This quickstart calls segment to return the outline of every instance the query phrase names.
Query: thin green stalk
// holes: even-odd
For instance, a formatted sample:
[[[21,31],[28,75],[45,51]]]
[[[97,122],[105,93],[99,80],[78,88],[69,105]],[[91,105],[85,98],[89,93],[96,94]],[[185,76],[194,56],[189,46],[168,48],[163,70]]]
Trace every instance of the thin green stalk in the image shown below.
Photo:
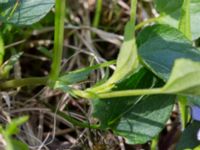
[[[180,114],[181,118],[182,128],[182,130],[184,130],[187,124],[188,118],[187,102],[187,98],[182,96],[179,96],[178,98],[178,102],[181,116]]]
[[[16,0],[16,2],[11,11],[7,19],[8,20],[11,18],[19,5],[19,0]]]
[[[125,97],[132,96],[147,95],[164,94],[165,94],[162,88],[155,88],[153,89],[141,89],[131,90],[115,91],[108,92],[104,93],[105,92],[101,93],[96,93],[89,91],[74,90],[71,92],[75,93],[73,94],[79,96],[83,98],[90,99],[97,99],[95,98],[104,99],[118,97]]]
[[[158,94],[162,94],[163,92],[161,88],[156,88],[152,89],[144,89],[130,90],[116,91],[105,93],[100,93],[99,92],[98,97],[102,99],[108,98],[121,97],[133,96],[144,95],[151,95]]]
[[[97,0],[96,7],[95,15],[93,23],[93,27],[98,27],[101,13],[102,9],[102,0]]]
[[[0,89],[16,88],[18,87],[29,86],[42,85],[46,85],[48,78],[49,77],[32,77],[32,78],[16,79],[3,82],[0,85]]]
[[[63,47],[64,32],[64,28],[65,10],[65,4],[66,0],[56,0],[55,13],[55,24],[54,41],[53,59],[53,60],[51,68],[50,77],[50,83],[54,83],[57,79],[59,76],[61,68],[62,53]]]
[[[158,140],[159,142],[159,137],[157,136],[153,138],[152,141],[151,146],[151,150],[157,150]]]
[[[136,16],[137,0],[131,0],[131,6],[130,17],[130,21],[135,24]]]
[[[151,23],[155,22],[162,18],[164,15],[161,15],[157,17],[151,18],[140,23],[135,26],[135,30],[139,30],[140,29],[144,26]]]
[[[2,65],[5,53],[4,43],[3,38],[1,32],[0,33],[0,67]]]
[[[181,8],[181,16],[179,22],[179,29],[186,37],[192,41],[191,27],[190,22],[191,24],[190,19],[190,0],[184,0],[184,1]],[[188,121],[188,114],[189,114],[187,110],[187,98],[185,97],[180,97],[179,95],[178,99],[179,103],[179,107],[181,115],[182,129],[184,129],[185,128]]]

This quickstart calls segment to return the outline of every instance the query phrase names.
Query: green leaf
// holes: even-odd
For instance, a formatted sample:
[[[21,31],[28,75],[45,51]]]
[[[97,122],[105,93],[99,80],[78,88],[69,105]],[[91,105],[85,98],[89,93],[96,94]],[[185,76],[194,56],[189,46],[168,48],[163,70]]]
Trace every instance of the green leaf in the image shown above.
[[[183,2],[183,0],[167,0],[169,1],[161,0],[156,0],[157,8],[157,10],[161,12],[161,15],[164,17],[159,18],[159,20],[156,20],[160,23],[162,23],[170,25],[176,28],[178,28],[179,24],[179,20],[181,15],[181,6]],[[200,28],[199,24],[200,20],[199,14],[200,16],[200,1],[198,0],[190,0],[190,23],[192,35],[192,39],[194,40],[200,37]],[[165,15],[162,14],[162,12],[166,12]],[[166,1],[167,2],[167,6],[166,3]],[[169,7],[167,7],[168,6],[169,4]],[[166,7],[165,6],[166,4]]]
[[[190,60],[196,61],[200,61],[200,51],[192,46],[192,44],[179,30],[169,26],[165,25],[154,25],[146,28],[138,35],[137,39],[137,43],[139,48],[138,52],[141,59],[144,64],[153,72],[159,77],[163,79],[165,82],[168,79],[174,63],[176,59],[183,58],[192,59]]]
[[[200,128],[200,122],[196,121],[193,121],[192,123],[188,125],[186,129],[184,131],[181,137],[179,143],[178,141],[177,148],[175,149],[179,150],[188,149],[193,149],[197,146],[200,145],[200,141],[197,140],[197,135],[198,131]]]
[[[175,96],[167,95],[156,95],[152,96],[148,96],[143,98],[139,103],[135,105],[124,114],[119,122],[115,128],[114,132],[124,137],[129,144],[139,144],[144,143],[150,140],[154,137],[158,135],[160,131],[164,128],[165,124],[169,118],[173,107],[174,105]]]
[[[115,84],[119,82],[137,70],[139,63],[137,51],[137,49],[134,32],[135,32],[134,26],[135,28],[135,22],[133,22],[129,21],[126,25],[125,27],[124,38],[125,38],[123,43],[120,49],[120,52],[118,56],[117,61],[116,69],[113,74],[108,80],[108,81],[101,85],[88,89],[89,91],[97,93],[108,91],[112,89],[115,85]]]
[[[200,27],[199,25],[200,19],[199,15],[200,17],[200,1],[198,0],[190,0],[191,2],[190,6],[191,22],[191,30],[193,39],[196,39],[200,37]]]
[[[0,2],[0,20],[4,22],[12,23],[18,25],[30,25],[37,22],[45,16],[51,9],[54,5],[54,0],[18,0],[20,1],[12,0],[8,0],[8,2],[6,3],[4,2]]]
[[[145,143],[153,137],[157,135],[162,129],[171,112],[172,106],[173,106],[175,97],[174,96],[159,95],[146,97],[141,96],[123,97],[109,99],[95,100],[92,101],[93,107],[93,117],[99,118],[101,129],[111,129],[118,135],[125,137],[127,142],[132,144]],[[140,89],[150,87],[154,82],[152,74],[143,69],[124,80],[118,84],[116,90],[124,90],[140,88]],[[145,132],[148,130],[147,134]]]
[[[0,0],[0,3],[6,3],[10,0]]]
[[[28,146],[25,144],[19,141],[15,140],[12,136],[18,133],[19,131],[19,126],[26,122],[28,120],[28,116],[25,116],[11,120],[8,125],[7,124],[5,129],[0,126],[0,133],[1,133],[3,137],[6,142],[6,144],[5,149],[8,150],[19,150],[17,149],[24,150],[28,150]]]
[[[121,115],[124,112],[132,105],[139,100],[140,100],[140,97],[127,97],[125,98],[119,98],[100,100],[94,100],[92,101],[93,109],[93,116],[99,119],[101,124],[101,127],[104,128],[109,128],[110,124],[117,118],[118,119]],[[115,90],[132,89],[136,88],[138,86],[142,88],[142,86],[151,86],[152,82],[152,75],[147,75],[147,72],[144,68],[140,70],[135,74],[129,77],[123,81],[117,84]],[[146,81],[147,82],[142,82],[141,79],[143,78],[146,77],[144,81]],[[151,85],[146,85],[146,84],[150,84]],[[141,83],[146,83],[144,84]],[[104,111],[101,110],[103,109]]]
[[[191,95],[196,95],[200,96],[200,82],[198,82],[200,77],[200,62],[194,62],[188,59],[179,59],[175,61],[175,64],[172,70],[172,72],[169,79],[163,89],[164,92],[165,90],[165,93],[179,93]]]
[[[117,67],[113,75],[108,81],[110,83],[114,83],[121,80],[125,77],[130,74],[135,70],[137,69],[138,65],[138,61],[137,48],[135,40],[134,31],[135,31],[134,29],[135,23],[129,22],[128,22],[125,28],[124,38],[125,38],[123,43],[121,47],[119,55],[117,59]]]
[[[170,14],[176,11],[180,8],[183,2],[183,0],[166,0],[168,1],[164,0],[155,0],[156,9],[161,13],[168,14]]]

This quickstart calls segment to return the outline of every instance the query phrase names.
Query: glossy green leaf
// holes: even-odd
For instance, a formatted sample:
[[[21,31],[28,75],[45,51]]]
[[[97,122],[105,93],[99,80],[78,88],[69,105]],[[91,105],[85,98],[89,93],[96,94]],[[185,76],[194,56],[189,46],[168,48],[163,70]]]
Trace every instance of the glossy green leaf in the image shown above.
[[[152,96],[149,96],[145,97],[137,104],[133,106],[124,114],[119,122],[114,129],[114,132],[126,138],[127,143],[134,144],[139,144],[144,143],[150,140],[154,137],[158,135],[161,130],[163,129],[165,124],[169,118],[173,107],[174,105],[175,96],[167,95],[156,95]]]
[[[111,129],[118,135],[125,137],[127,143],[136,144],[140,143],[144,143],[151,139],[151,138],[155,136],[161,131],[170,115],[174,102],[175,96],[160,95],[155,96],[150,96],[146,97],[140,96],[125,97],[99,100],[92,100],[93,108],[93,117],[98,118],[100,122],[101,129]],[[152,75],[147,72],[143,69],[118,84],[116,90],[123,90],[139,88],[146,88],[152,86],[154,79],[153,81]]]
[[[51,9],[54,5],[54,0],[17,0],[19,1],[13,0],[8,0],[8,2],[7,3],[3,2],[4,3],[0,2],[0,20],[4,22],[7,22],[12,23],[18,25],[30,25],[37,22],[45,16]]]
[[[197,135],[198,131],[200,128],[200,122],[196,121],[194,121],[190,124],[189,124],[183,133],[181,137],[179,142],[178,143],[176,149],[179,150],[189,149],[193,149],[197,146],[200,145],[200,141],[197,140]]]
[[[168,79],[174,63],[176,59],[183,58],[192,59],[190,60],[196,61],[200,61],[200,51],[192,46],[192,44],[179,30],[169,26],[165,25],[154,25],[146,28],[138,35],[137,39],[137,43],[139,48],[138,52],[140,57],[142,61],[148,68],[165,81]]]

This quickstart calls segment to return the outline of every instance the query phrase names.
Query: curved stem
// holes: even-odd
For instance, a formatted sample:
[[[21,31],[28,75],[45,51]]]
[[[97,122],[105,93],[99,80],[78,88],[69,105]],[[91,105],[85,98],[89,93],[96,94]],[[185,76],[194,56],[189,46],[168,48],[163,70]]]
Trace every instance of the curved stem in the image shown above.
[[[151,18],[142,22],[135,26],[135,30],[139,30],[141,28],[145,25],[150,23],[155,22],[162,18],[163,16],[164,18],[164,15],[160,15],[160,16],[153,18]]]

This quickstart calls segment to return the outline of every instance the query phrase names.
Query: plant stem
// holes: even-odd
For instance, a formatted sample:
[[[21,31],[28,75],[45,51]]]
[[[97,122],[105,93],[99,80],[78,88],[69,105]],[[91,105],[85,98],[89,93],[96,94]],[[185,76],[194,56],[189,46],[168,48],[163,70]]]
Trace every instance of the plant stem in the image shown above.
[[[160,16],[152,18],[149,19],[142,22],[135,26],[135,30],[139,30],[141,28],[145,25],[150,23],[155,22],[162,18],[164,15],[160,15]]]
[[[108,98],[121,97],[133,96],[144,95],[149,95],[160,94],[164,94],[162,90],[162,88],[156,88],[152,89],[145,89],[129,90],[117,91],[105,93],[99,93],[98,96],[99,98],[104,99]]]
[[[181,14],[179,22],[179,29],[188,39],[192,41],[191,27],[190,22],[191,24],[190,17],[190,0],[184,0],[181,8]],[[180,112],[181,114],[182,130],[184,130],[188,121],[189,114],[187,108],[187,98],[185,97],[179,96],[178,99]]]
[[[4,59],[5,51],[3,38],[1,32],[0,33],[0,67],[2,64]]]
[[[131,6],[130,17],[130,21],[135,24],[136,16],[137,0],[131,0]]]
[[[151,146],[151,150],[157,150],[158,140],[159,142],[159,137],[157,136],[153,138],[152,141]]]
[[[95,17],[93,23],[93,27],[98,27],[101,13],[102,9],[102,0],[97,0],[96,10],[95,13]]]
[[[190,17],[190,0],[184,0],[181,8],[181,15],[179,23],[179,29],[188,39],[192,40],[191,27],[190,22],[191,24]]]
[[[63,44],[64,34],[64,28],[65,10],[65,4],[66,0],[56,0],[55,13],[55,24],[54,41],[53,59],[53,60],[51,68],[50,77],[50,82],[55,82],[59,76],[61,67],[60,68],[62,57]]]
[[[179,96],[178,98],[178,102],[181,116],[180,114],[181,118],[182,128],[182,130],[184,130],[187,124],[188,118],[187,103],[187,98],[182,96]]]
[[[6,81],[0,84],[0,89],[16,88],[18,87],[38,85],[46,85],[48,78],[49,77],[33,77],[31,78],[17,79]]]

